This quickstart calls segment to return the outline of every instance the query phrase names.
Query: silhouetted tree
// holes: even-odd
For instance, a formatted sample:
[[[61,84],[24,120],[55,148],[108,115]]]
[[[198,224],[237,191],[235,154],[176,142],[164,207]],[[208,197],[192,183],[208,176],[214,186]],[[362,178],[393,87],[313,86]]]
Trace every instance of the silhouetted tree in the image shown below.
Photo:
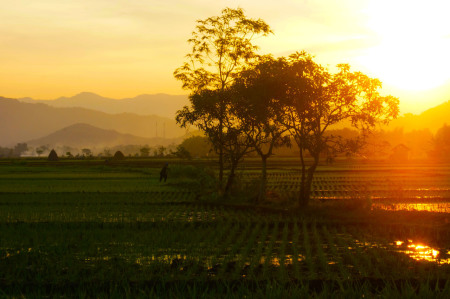
[[[179,145],[181,146],[188,151],[191,157],[205,157],[209,155],[209,154],[212,150],[212,146],[210,142],[207,137],[199,136],[193,136],[183,140],[183,142]]]
[[[38,155],[39,158],[40,156],[44,151],[41,147],[37,147],[39,148],[35,148],[37,149],[35,150]]]
[[[191,159],[192,157],[190,153],[184,146],[180,144],[176,147],[176,151],[172,153],[175,156],[182,159]]]
[[[222,191],[224,163],[224,150],[225,142],[223,138],[224,130],[224,120],[227,114],[225,92],[236,76],[246,64],[255,58],[257,47],[252,44],[252,39],[259,35],[266,36],[271,32],[269,26],[261,19],[254,20],[246,17],[242,9],[225,8],[220,16],[215,16],[202,20],[198,20],[196,28],[188,42],[192,45],[192,52],[186,55],[187,61],[180,67],[175,70],[174,74],[175,78],[183,82],[183,88],[190,90],[193,95],[198,95],[205,90],[215,91],[217,95],[208,98],[217,108],[217,113],[211,113],[206,117],[210,125],[214,125],[217,132],[214,136],[215,147],[219,156],[219,189]],[[177,122],[183,126],[189,123],[201,128],[200,124],[204,122],[203,116],[191,108],[186,107],[177,114]],[[184,119],[185,114],[192,112],[189,120]]]
[[[13,156],[18,157],[20,157],[22,153],[26,152],[28,149],[27,143],[17,143],[13,150]]]
[[[9,157],[13,155],[13,149],[11,148],[6,148],[0,147],[0,157]]]
[[[150,152],[150,148],[147,146],[143,146],[145,147],[140,148],[140,153],[141,157],[148,157]]]
[[[105,148],[103,151],[103,155],[106,157],[111,157],[111,149],[109,148]]]
[[[308,205],[312,181],[319,159],[320,153],[325,150],[328,144],[336,140],[335,136],[325,134],[334,125],[344,121],[349,121],[353,127],[359,131],[362,137],[372,131],[376,124],[381,122],[385,123],[398,116],[398,99],[391,96],[382,96],[378,93],[382,83],[377,79],[373,79],[360,72],[351,72],[349,66],[344,64],[338,65],[338,72],[333,74],[319,64],[315,63],[309,54],[304,52],[291,55],[289,59],[289,74],[287,78],[288,89],[284,101],[285,110],[283,123],[293,136],[300,149],[301,171],[301,182],[299,198],[299,205]],[[309,166],[305,159],[306,151],[314,158]]]
[[[259,63],[241,72],[237,78],[234,86],[236,93],[233,103],[232,108],[244,127],[243,131],[247,136],[252,146],[261,158],[262,162],[262,168],[260,188],[258,199],[260,201],[264,200],[266,195],[267,175],[267,159],[273,155],[273,148],[290,144],[290,140],[289,136],[285,136],[287,129],[279,124],[283,111],[280,100],[286,93],[286,86],[283,73],[286,72],[287,66],[286,59],[282,58],[276,60],[269,56],[265,56],[260,59]]]
[[[160,157],[164,157],[166,152],[167,148],[163,146],[158,146],[157,149],[157,156]]]
[[[40,155],[49,150],[49,146],[47,145],[42,145],[38,147],[35,150],[39,157],[40,157]]]
[[[92,152],[91,150],[87,148],[83,148],[82,150],[83,156],[87,157],[91,157],[92,156]]]
[[[225,161],[229,161],[229,171],[227,181],[222,194],[228,195],[234,182],[236,168],[244,155],[248,153],[252,150],[251,145],[242,122],[236,115],[233,107],[233,97],[236,93],[229,88],[224,91],[214,90],[202,90],[190,96],[192,108],[185,107],[177,113],[177,121],[184,126],[188,123],[195,122],[197,127],[202,130],[211,142],[214,150],[218,153],[222,152]],[[225,111],[221,121],[221,126],[218,126],[218,115],[222,112],[218,109],[219,101],[216,100],[221,96],[221,101],[224,105]]]
[[[430,155],[435,158],[444,159],[450,159],[450,127],[446,124],[444,124],[436,133],[431,143],[432,143],[432,150],[430,151]]]

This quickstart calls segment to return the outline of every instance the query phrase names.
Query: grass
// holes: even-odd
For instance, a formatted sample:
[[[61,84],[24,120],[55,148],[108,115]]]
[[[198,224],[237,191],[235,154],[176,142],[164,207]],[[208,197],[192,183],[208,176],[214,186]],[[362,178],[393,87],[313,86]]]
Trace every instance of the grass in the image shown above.
[[[366,297],[379,296],[414,298],[423,296],[444,298],[449,291],[450,265],[432,260],[414,260],[392,242],[409,239],[426,244],[444,254],[450,249],[448,217],[446,213],[368,210],[338,200],[316,201],[306,210],[295,209],[295,202],[270,202],[258,207],[237,202],[226,203],[205,199],[200,200],[186,188],[186,177],[170,178],[167,183],[159,183],[159,166],[143,167],[134,163],[108,166],[88,161],[46,167],[42,161],[2,162],[0,168],[0,297],[56,297],[66,295],[70,297],[211,297],[239,298],[284,297]],[[373,194],[384,190],[376,169],[365,166],[364,173],[356,174],[341,167],[335,171],[328,167],[318,174],[315,191],[330,190],[334,195],[347,194],[341,190],[356,190],[359,184],[370,181]],[[405,173],[403,169],[391,170],[404,186],[431,184],[428,189],[439,186],[438,194],[445,194],[446,169],[426,166],[424,173]],[[294,172],[283,167],[271,170],[269,185],[274,190],[288,189],[294,192],[298,182]],[[443,173],[435,179],[423,181],[417,179],[434,171]],[[253,180],[258,172],[249,170],[240,175],[245,179]]]

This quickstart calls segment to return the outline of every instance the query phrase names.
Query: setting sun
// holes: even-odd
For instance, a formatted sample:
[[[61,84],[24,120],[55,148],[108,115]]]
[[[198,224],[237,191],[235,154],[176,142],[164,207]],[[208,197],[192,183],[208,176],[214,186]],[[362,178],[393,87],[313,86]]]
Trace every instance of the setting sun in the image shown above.
[[[385,83],[390,84],[402,89],[414,91],[428,90],[445,84],[450,78],[450,59],[448,55],[450,51],[450,20],[447,15],[450,10],[450,3],[446,1],[371,1],[366,10],[368,27],[372,30],[377,41],[377,45],[367,50],[366,54],[360,57],[360,63],[364,65]]]
[[[14,98],[29,97],[40,99],[52,99],[88,91],[114,98],[130,97],[146,93],[186,94],[172,75],[173,71],[181,63],[188,48],[186,44],[196,20],[216,14],[225,6],[242,8],[249,16],[262,19],[270,25],[275,34],[257,41],[261,54],[271,53],[275,56],[282,56],[304,50],[317,57],[319,62],[332,67],[340,63],[349,63],[354,70],[359,70],[381,80],[387,93],[395,94],[401,101],[401,113],[411,112],[416,113],[448,100],[450,85],[450,58],[450,19],[447,15],[450,10],[450,4],[445,0],[417,1],[360,0],[320,1],[281,0],[276,2],[249,0],[212,1],[198,0],[192,2],[180,1],[117,1],[113,4],[107,1],[97,0],[86,2],[53,0],[9,2],[0,10],[1,44],[0,90],[2,96]]]

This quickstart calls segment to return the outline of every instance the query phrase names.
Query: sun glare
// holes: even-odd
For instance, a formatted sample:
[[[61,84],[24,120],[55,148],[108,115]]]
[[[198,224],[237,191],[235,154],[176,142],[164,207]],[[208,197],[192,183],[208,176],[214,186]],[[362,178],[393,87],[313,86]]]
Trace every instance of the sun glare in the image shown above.
[[[428,90],[443,85],[450,77],[448,70],[450,66],[450,20],[447,15],[450,10],[450,2],[433,0],[429,1],[407,1],[373,0],[366,9],[368,27],[374,34],[379,43],[374,47],[370,48],[360,59],[360,63],[366,67],[384,82],[405,90]]]

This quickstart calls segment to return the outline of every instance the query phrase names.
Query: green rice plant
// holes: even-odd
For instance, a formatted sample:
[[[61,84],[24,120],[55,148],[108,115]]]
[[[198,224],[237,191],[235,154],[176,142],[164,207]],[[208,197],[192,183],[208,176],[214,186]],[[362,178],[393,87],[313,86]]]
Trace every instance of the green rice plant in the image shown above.
[[[239,236],[236,236],[236,238],[233,243],[233,244],[230,249],[225,255],[224,253],[224,258],[222,263],[222,267],[221,267],[218,275],[222,277],[226,275],[224,274],[229,271],[232,272],[233,269],[228,269],[232,266],[236,267],[238,263],[235,259],[240,248],[246,240],[247,236],[251,230],[251,226],[249,225],[245,225],[244,229],[240,232]]]
[[[266,247],[264,254],[264,261],[263,265],[262,272],[263,277],[267,277],[269,274],[269,269],[272,265],[272,261],[273,249],[275,243],[278,238],[279,231],[278,226],[279,228],[279,223],[277,220],[274,224],[270,234],[270,238]]]
[[[282,233],[281,243],[278,255],[279,265],[279,279],[282,281],[286,281],[288,275],[286,267],[286,248],[288,244],[288,240],[289,224],[287,221],[284,225]]]
[[[369,249],[365,244],[364,247],[359,246],[355,246],[356,256],[358,256],[360,264],[361,265],[360,270],[363,276],[370,277],[382,277],[377,266],[378,262],[377,258],[373,255],[374,251]],[[362,236],[359,230],[351,231],[351,234],[355,236],[360,240],[365,240],[366,238]],[[362,242],[366,243],[365,241]]]
[[[292,246],[293,258],[292,256],[293,261],[294,277],[295,279],[299,279],[301,278],[300,271],[299,260],[300,256],[299,251],[299,233],[298,222],[296,221],[294,222],[293,231],[292,242]]]
[[[350,279],[350,276],[347,270],[344,266],[344,262],[342,259],[341,255],[338,251],[336,245],[335,240],[330,233],[325,225],[323,225],[322,228],[322,232],[325,237],[326,240],[329,245],[331,255],[334,261],[330,261],[333,263],[337,264],[337,266],[339,270],[339,275],[338,277],[334,277],[334,275],[333,274],[333,278],[337,278],[344,280],[345,279]],[[336,232],[334,228],[333,227],[332,234],[336,236]]]
[[[260,232],[262,227],[262,223],[258,223],[253,227],[248,226],[251,230],[251,232],[249,236],[245,246],[242,250],[240,254],[239,258],[236,262],[236,265],[235,270],[232,275],[232,279],[239,279],[241,276],[242,269],[246,269],[248,273],[248,269],[250,265],[251,264],[246,262],[252,257],[248,256],[251,254],[251,250],[252,250],[256,243],[257,236],[258,236]],[[244,276],[247,275],[244,271]]]
[[[215,257],[213,257],[213,260],[214,264],[219,264],[220,266],[219,271],[220,271],[219,275],[223,275],[225,270],[225,266],[224,264],[226,260],[230,259],[229,254],[232,245],[238,234],[241,229],[239,225],[234,224],[230,228],[230,230],[225,239],[224,238],[218,247],[217,246],[217,250],[215,253]]]
[[[361,263],[359,259],[355,254],[356,248],[359,246],[352,240],[347,238],[339,237],[338,232],[336,231],[332,231],[332,235],[334,233],[335,237],[335,241],[337,245],[341,248],[343,252],[342,257],[343,262],[347,269],[346,273],[350,270],[354,270],[353,272],[357,271],[361,273],[362,276],[368,276],[365,267]],[[346,235],[346,229],[342,225],[340,233],[341,237]],[[352,272],[348,272],[353,276]],[[352,237],[349,234],[348,237]]]
[[[265,222],[263,228],[259,234],[256,243],[257,241],[257,246],[252,256],[250,263],[250,265],[248,277],[251,279],[256,279],[259,273],[256,273],[260,267],[262,259],[263,259],[262,254],[263,256],[263,250],[266,244],[266,242],[268,235],[269,230],[269,226],[268,222]]]
[[[308,230],[306,221],[303,221],[302,224],[303,243],[303,247],[305,251],[305,261],[307,265],[308,269],[308,274],[311,279],[313,279],[317,278],[317,270],[315,265],[313,261],[313,256],[312,249],[309,236],[309,232]]]
[[[318,260],[318,264],[322,270],[325,277],[328,278],[331,276],[330,270],[328,264],[328,262],[323,249],[324,244],[323,243],[320,234],[317,229],[317,223],[313,221],[312,226],[312,233],[313,243],[316,249],[317,258]],[[327,247],[330,244],[326,244]]]

